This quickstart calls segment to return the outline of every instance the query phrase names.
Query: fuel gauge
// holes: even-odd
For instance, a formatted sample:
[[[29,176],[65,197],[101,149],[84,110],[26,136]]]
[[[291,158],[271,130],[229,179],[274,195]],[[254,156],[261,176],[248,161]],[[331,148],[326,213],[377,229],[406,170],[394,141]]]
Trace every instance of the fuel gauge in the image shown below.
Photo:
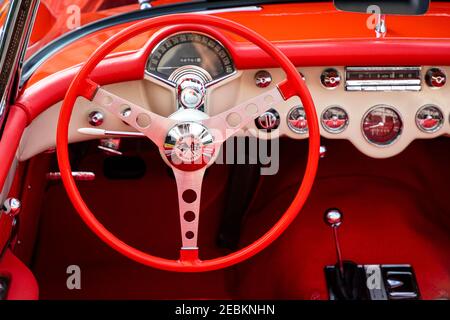
[[[444,122],[444,117],[442,112],[437,106],[433,105],[425,105],[419,109],[416,115],[416,123],[419,129],[423,131],[428,133],[432,133],[438,131],[442,126]]]
[[[321,121],[322,126],[327,132],[336,134],[344,131],[348,124],[349,120],[347,112],[342,108],[338,106],[331,106],[326,109],[322,114]]]
[[[308,132],[308,124],[306,116],[306,112],[302,106],[299,105],[294,107],[289,111],[287,118],[287,123],[289,128],[294,132],[300,134],[304,134]]]

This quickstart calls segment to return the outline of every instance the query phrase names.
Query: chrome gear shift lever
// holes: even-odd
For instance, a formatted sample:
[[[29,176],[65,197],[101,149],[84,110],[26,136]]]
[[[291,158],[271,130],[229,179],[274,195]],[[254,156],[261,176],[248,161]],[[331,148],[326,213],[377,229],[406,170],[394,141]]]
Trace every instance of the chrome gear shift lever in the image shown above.
[[[326,224],[332,228],[336,251],[338,267],[341,274],[342,276],[344,273],[344,266],[338,235],[338,229],[340,225],[341,225],[343,220],[343,215],[342,213],[339,209],[333,208],[325,211],[324,219]]]
[[[358,300],[367,298],[367,288],[365,285],[365,274],[363,270],[359,268],[357,264],[351,261],[343,261],[341,249],[338,236],[338,229],[343,221],[343,214],[338,208],[332,208],[325,211],[324,218],[325,223],[332,228],[337,258],[337,263],[328,269],[327,282],[333,296],[333,300]]]

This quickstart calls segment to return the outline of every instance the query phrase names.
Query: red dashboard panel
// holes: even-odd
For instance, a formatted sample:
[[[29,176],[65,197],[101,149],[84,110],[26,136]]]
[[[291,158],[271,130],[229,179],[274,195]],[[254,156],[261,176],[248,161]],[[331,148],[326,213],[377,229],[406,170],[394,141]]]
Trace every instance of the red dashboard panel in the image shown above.
[[[313,3],[273,5],[267,5],[255,11],[242,11],[221,13],[217,15],[240,23],[259,33],[270,41],[275,42],[295,63],[304,65],[349,64],[406,63],[417,64],[418,57],[432,60],[436,55],[443,57],[448,50],[448,41],[450,41],[450,3],[432,3],[429,11],[426,15],[417,17],[387,16],[387,37],[382,40],[375,40],[375,32],[366,26],[370,15],[339,12],[329,3]],[[55,54],[40,66],[27,84],[29,86],[50,75],[83,62],[106,40],[130,24],[125,24],[106,29],[92,34],[69,45]],[[239,57],[236,61],[238,67],[265,67],[269,58],[258,59],[260,55],[255,56],[252,47],[238,37],[227,34],[232,46],[227,46],[230,51],[234,49],[240,53]],[[118,48],[116,52],[136,51],[142,48],[153,33],[149,32],[134,38]],[[411,51],[408,46],[403,47],[396,45],[411,40],[424,40]],[[404,61],[405,54],[411,61]],[[328,59],[321,59],[324,54]],[[440,64],[444,64],[441,58]]]

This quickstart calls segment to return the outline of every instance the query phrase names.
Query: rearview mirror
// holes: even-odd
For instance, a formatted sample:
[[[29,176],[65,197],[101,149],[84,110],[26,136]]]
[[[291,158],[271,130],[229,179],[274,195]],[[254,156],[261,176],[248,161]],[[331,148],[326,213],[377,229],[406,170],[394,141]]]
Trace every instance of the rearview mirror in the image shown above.
[[[378,13],[385,14],[408,15],[423,15],[428,11],[430,0],[334,0],[334,4],[337,9],[343,11],[365,13],[373,13],[375,7]]]

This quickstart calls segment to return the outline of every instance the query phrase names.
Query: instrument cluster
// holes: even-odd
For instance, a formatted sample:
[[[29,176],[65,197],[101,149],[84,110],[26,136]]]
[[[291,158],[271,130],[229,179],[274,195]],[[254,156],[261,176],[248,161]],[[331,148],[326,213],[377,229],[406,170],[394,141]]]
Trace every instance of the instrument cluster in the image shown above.
[[[408,143],[418,137],[418,133],[431,136],[439,135],[445,122],[445,112],[440,106],[445,99],[436,100],[445,89],[447,78],[444,68],[415,66],[348,66],[342,67],[302,68],[299,72],[306,82],[315,102],[323,134],[326,138],[349,139],[362,149],[365,143],[375,148],[390,147],[396,144],[403,136],[407,136]],[[193,108],[208,113],[214,113],[214,99],[208,99],[207,89],[212,85],[228,78],[239,77],[231,56],[226,48],[218,41],[204,34],[193,32],[185,32],[171,35],[157,44],[148,58],[146,72],[149,76],[163,81],[177,89],[177,108]],[[254,125],[262,135],[280,128],[281,135],[286,135],[292,138],[306,138],[308,134],[308,120],[300,101],[281,108],[275,106],[256,119]],[[252,90],[241,82],[241,90],[249,94],[256,89],[262,90],[279,82],[280,70],[273,69],[267,70],[253,70]],[[228,91],[226,98],[223,94],[220,99],[227,100],[240,93]],[[252,70],[243,70],[242,73],[251,74]],[[416,133],[411,129],[412,125],[416,127]],[[413,115],[414,122],[409,121]]]

